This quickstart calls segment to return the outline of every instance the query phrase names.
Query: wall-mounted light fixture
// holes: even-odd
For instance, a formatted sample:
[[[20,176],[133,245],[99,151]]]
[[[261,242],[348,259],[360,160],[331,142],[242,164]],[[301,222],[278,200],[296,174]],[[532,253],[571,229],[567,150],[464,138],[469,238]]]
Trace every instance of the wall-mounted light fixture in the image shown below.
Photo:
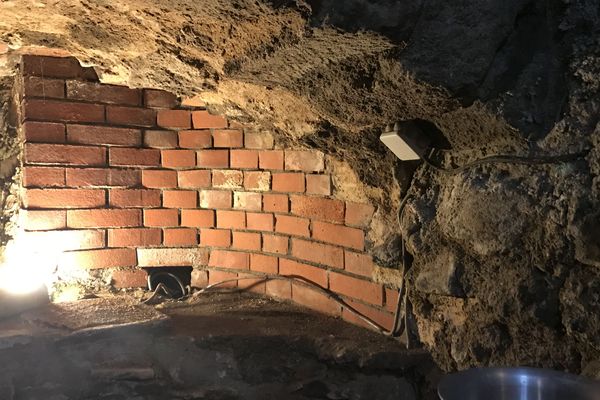
[[[417,160],[421,159],[427,150],[430,144],[429,139],[414,122],[409,121],[395,123],[394,125],[388,125],[383,133],[381,134],[380,139],[399,159],[404,161]]]

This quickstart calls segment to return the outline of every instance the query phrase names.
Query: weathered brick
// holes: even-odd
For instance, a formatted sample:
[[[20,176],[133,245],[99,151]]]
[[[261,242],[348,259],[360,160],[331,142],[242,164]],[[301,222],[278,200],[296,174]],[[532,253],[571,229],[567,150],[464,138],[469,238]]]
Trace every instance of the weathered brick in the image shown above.
[[[304,240],[292,238],[291,243],[291,254],[297,258],[315,263],[342,269],[344,266],[344,257],[343,250],[340,248],[328,245],[316,243]]]
[[[162,166],[168,168],[185,168],[192,167],[196,166],[196,155],[194,151],[190,150],[161,150]]]
[[[207,270],[203,270],[193,269],[191,275],[191,283],[190,283],[193,288],[204,288],[209,285],[208,284],[208,272]]]
[[[331,194],[331,180],[330,175],[320,175],[306,174],[306,193],[315,195],[330,196]]]
[[[292,300],[299,304],[322,313],[333,316],[341,316],[341,306],[322,292],[319,292],[312,288],[298,283],[292,283]]]
[[[19,216],[19,225],[26,230],[40,230],[61,229],[66,227],[66,210],[54,210],[50,211],[46,210],[21,210]]]
[[[217,228],[236,229],[245,229],[246,225],[245,217],[245,213],[242,211],[231,211],[217,210]]]
[[[144,211],[143,216],[144,222],[144,226],[151,227],[173,227],[179,225],[179,215],[178,210],[174,209],[149,209]]]
[[[141,225],[141,210],[135,209],[96,209],[92,210],[67,210],[67,226],[70,228],[91,228],[114,227],[136,227]]]
[[[212,144],[212,135],[210,130],[184,130],[179,132],[178,136],[179,138],[179,147],[189,149],[199,149],[210,148]]]
[[[270,172],[250,171],[244,171],[244,188],[248,190],[263,191],[270,191],[270,186],[271,176]]]
[[[145,189],[111,189],[109,192],[109,207],[124,208],[149,207],[161,207],[161,198],[159,190]]]
[[[215,226],[215,218],[213,210],[181,210],[181,225],[187,227],[206,228],[210,228]]]
[[[96,104],[63,102],[58,100],[27,99],[24,103],[23,110],[23,117],[26,119],[73,122],[83,122],[98,123],[104,122],[104,115],[105,113],[104,106]]]
[[[372,259],[368,254],[352,252],[347,250],[344,251],[345,265],[345,270],[351,273],[368,277],[372,277],[374,267]]]
[[[173,188],[177,187],[177,172],[168,170],[142,170],[142,186],[149,188]]]
[[[158,108],[172,108],[176,107],[178,103],[178,99],[176,95],[170,92],[154,89],[144,89],[143,93],[144,103],[145,107]]]
[[[117,270],[112,272],[111,279],[111,284],[116,288],[141,288],[147,286],[147,272],[143,270],[139,269],[133,270],[130,269],[126,270]]]
[[[289,238],[286,236],[275,235],[267,234],[263,234],[262,239],[263,246],[262,251],[267,253],[284,254],[284,255],[288,253],[289,243]]]
[[[237,277],[237,273],[233,272],[222,271],[216,270],[209,270],[209,284],[211,285],[219,283],[225,281],[233,280],[234,281],[227,282],[219,285],[218,288],[221,289],[226,288],[230,289],[233,288],[237,288],[238,284]]]
[[[245,132],[245,147],[249,149],[272,149],[274,144],[274,140],[272,134],[268,132]]]
[[[279,271],[280,275],[289,276],[296,276],[301,277],[318,285],[324,288],[328,287],[327,271],[324,269],[301,263],[280,257],[279,264]]]
[[[330,287],[331,290],[337,293],[375,305],[383,306],[383,289],[381,285],[368,281],[333,272],[331,272],[329,277]]]
[[[266,231],[273,231],[274,227],[273,218],[273,214],[256,213],[248,212],[246,216],[247,222],[247,230]]]
[[[200,190],[200,207],[204,208],[225,209],[231,208],[232,202],[232,192],[228,191],[208,190]]]
[[[374,207],[369,204],[364,204],[349,202],[346,203],[345,223],[350,226],[365,227],[369,225],[371,221],[374,211]]]
[[[164,234],[163,244],[166,246],[196,246],[198,243],[198,237],[196,229],[182,228],[174,228],[172,229],[164,229],[163,236]]]
[[[108,229],[108,247],[122,247],[145,246],[156,246],[161,244],[161,230],[153,228],[129,228],[125,229]]]
[[[160,151],[155,149],[120,148],[109,148],[109,164],[112,166],[160,166]]]
[[[182,99],[181,101],[181,105],[185,107],[200,108],[202,108],[206,106],[205,102],[202,100],[201,95],[195,95],[192,97],[187,97]]]
[[[138,186],[141,182],[141,172],[138,170],[133,170],[101,168],[68,168],[66,171],[66,182],[68,186],[83,187],[115,186],[120,187],[133,187]]]
[[[26,76],[23,81],[24,85],[23,90],[25,97],[57,98],[65,98],[65,83],[63,80],[42,78],[34,76]]]
[[[22,125],[26,142],[58,143],[64,143],[66,140],[65,125],[61,123],[27,121]]]
[[[23,197],[23,204],[25,208],[86,208],[103,207],[106,203],[104,190],[86,189],[47,189],[25,189]]]
[[[118,128],[102,126],[80,125],[67,125],[67,141],[70,143],[80,144],[101,145],[136,146],[141,146],[141,131],[138,129]]]
[[[328,199],[316,197],[312,197],[295,195],[290,195],[291,205],[291,213],[297,215],[309,218],[321,220],[336,223],[344,223],[344,202],[337,200]]]
[[[236,130],[231,129],[227,130],[213,130],[213,146],[217,148],[239,148],[243,147],[243,134],[241,130]]]
[[[289,213],[289,199],[287,195],[283,194],[268,194],[264,193],[263,196],[263,210],[269,212]]]
[[[305,190],[305,178],[303,173],[273,173],[272,176],[273,180],[272,189],[275,192],[282,192],[303,193]]]
[[[282,299],[291,299],[292,295],[291,288],[291,282],[284,280],[270,280],[266,282],[266,286],[265,290],[267,295],[270,296]]]
[[[66,82],[66,88],[67,98],[71,99],[102,103],[117,104],[136,106],[141,104],[141,92],[137,89],[131,89],[127,87],[74,80],[70,80]]]
[[[230,164],[231,168],[256,169],[258,166],[258,152],[254,150],[230,150]]]
[[[58,252],[63,251],[105,248],[105,235],[103,230],[53,230],[42,232],[25,232],[24,237],[31,248],[44,248],[51,244],[53,250]]]
[[[112,124],[129,126],[152,127],[156,126],[156,110],[136,107],[118,106],[106,106],[106,117],[108,122]]]
[[[250,254],[250,268],[251,270],[268,274],[278,274],[278,258],[276,257],[258,254]]]
[[[23,170],[23,185],[26,187],[64,187],[66,183],[65,174],[65,169],[58,167],[25,167]]]
[[[164,190],[163,193],[163,207],[170,208],[194,208],[197,206],[198,196],[198,192],[194,191],[184,190]]]
[[[144,146],[146,147],[163,149],[176,148],[178,145],[178,134],[172,131],[158,130],[146,130],[144,133]]]
[[[204,168],[229,168],[229,150],[202,150],[197,152],[197,166]]]
[[[200,234],[200,246],[219,247],[229,247],[231,244],[231,231],[223,229],[201,229]]]
[[[207,188],[211,186],[211,175],[210,171],[204,170],[188,170],[184,171],[177,171],[177,177],[178,187],[183,188]]]
[[[260,211],[262,207],[262,196],[260,193],[250,192],[234,192],[234,209],[248,210],[253,211]]]
[[[238,249],[242,250],[259,251],[261,250],[261,238],[260,233],[240,232],[235,231],[231,233],[233,236],[232,247]]]
[[[207,264],[208,259],[208,255],[205,249],[195,248],[164,248],[142,249],[138,248],[137,251],[138,261],[138,265],[142,267],[181,266],[202,266]]]
[[[242,252],[237,252],[222,250],[214,250],[210,253],[209,266],[211,267],[215,267],[236,269],[245,270],[249,269],[249,254]]]
[[[275,231],[279,233],[283,233],[298,236],[310,237],[310,233],[309,228],[310,221],[308,219],[289,216],[281,215],[275,215],[276,222],[275,227]]]
[[[182,129],[191,129],[191,122],[190,111],[186,110],[159,110],[157,114],[157,125],[161,127],[169,128]]]
[[[223,188],[230,189],[241,188],[243,181],[243,175],[242,171],[234,170],[212,170],[212,186],[218,188]]]
[[[193,111],[192,114],[193,125],[195,129],[221,128],[225,128],[228,126],[227,121],[224,117],[210,114],[207,110],[202,110],[200,111]]]
[[[91,166],[102,166],[106,164],[106,149],[100,147],[84,146],[77,146],[53,144],[43,144],[25,143],[25,162],[33,164],[53,164],[68,165]]]
[[[259,165],[260,169],[275,170],[283,170],[284,166],[284,152],[281,150],[274,150],[270,151],[259,151]]]
[[[312,224],[313,239],[324,242],[338,245],[340,246],[352,248],[356,250],[364,250],[364,232],[359,229],[317,221]]]
[[[77,59],[70,57],[58,57],[35,55],[26,55],[22,55],[21,68],[23,74],[56,78],[66,78],[92,80],[98,81],[98,78],[93,68],[85,68],[80,65]]]
[[[324,157],[323,153],[316,151],[301,151],[285,150],[285,169],[294,171],[317,172],[322,172],[324,169]]]
[[[75,269],[85,268],[86,269],[96,269],[122,267],[131,267],[137,265],[135,249],[123,248],[125,249],[107,249],[89,250],[63,253],[59,261],[59,266],[64,268]]]

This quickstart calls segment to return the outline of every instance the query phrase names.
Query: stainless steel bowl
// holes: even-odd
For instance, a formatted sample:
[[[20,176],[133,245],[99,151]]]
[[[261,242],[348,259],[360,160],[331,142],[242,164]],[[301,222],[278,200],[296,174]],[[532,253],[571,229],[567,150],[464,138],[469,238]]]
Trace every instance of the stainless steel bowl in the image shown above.
[[[545,369],[525,368],[477,368],[445,376],[438,386],[438,394],[442,400],[600,400],[600,382],[586,379],[579,376]]]

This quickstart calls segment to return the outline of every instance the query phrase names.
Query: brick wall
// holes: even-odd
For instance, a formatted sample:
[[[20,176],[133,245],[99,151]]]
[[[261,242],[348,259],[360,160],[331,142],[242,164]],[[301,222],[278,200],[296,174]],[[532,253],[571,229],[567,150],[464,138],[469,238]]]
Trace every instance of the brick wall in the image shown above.
[[[365,231],[373,212],[371,205],[340,201],[332,197],[332,186],[324,154],[315,151],[275,149],[271,135],[245,132],[242,126],[198,108],[182,107],[173,94],[151,89],[143,90],[100,84],[93,70],[80,67],[75,59],[25,56],[22,62],[23,86],[22,113],[24,142],[23,227],[38,238],[59,239],[65,246],[59,267],[111,270],[115,287],[145,286],[146,267],[194,266],[193,284],[201,286],[231,277],[273,274],[300,276],[337,293],[357,309],[386,327],[391,327],[397,292],[370,281],[373,265],[365,251]],[[359,323],[353,315],[323,295],[303,285],[280,280],[265,282],[239,280],[239,287],[294,301],[311,308]]]

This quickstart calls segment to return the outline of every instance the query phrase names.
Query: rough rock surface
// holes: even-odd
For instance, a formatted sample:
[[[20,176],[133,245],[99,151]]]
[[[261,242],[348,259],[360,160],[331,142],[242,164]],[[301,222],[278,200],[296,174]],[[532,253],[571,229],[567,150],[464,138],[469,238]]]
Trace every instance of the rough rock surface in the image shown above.
[[[597,0],[415,1],[373,0],[207,0],[201,1],[167,0],[59,1],[21,0],[0,2],[0,39],[13,47],[35,45],[62,48],[97,68],[104,81],[172,89],[183,95],[198,94],[214,109],[276,133],[279,144],[317,147],[341,160],[336,183],[338,193],[371,199],[379,208],[371,237],[373,253],[382,266],[397,266],[399,232],[405,235],[413,261],[410,292],[422,340],[443,367],[449,370],[477,365],[527,364],[581,371],[600,357],[599,283],[600,99],[600,5]],[[377,141],[383,125],[396,120],[412,120],[444,151],[435,159],[439,163],[462,165],[483,156],[501,154],[539,155],[586,153],[574,161],[540,165],[505,163],[484,164],[449,175],[423,165],[401,164]],[[394,221],[402,192],[410,193],[400,229]]]

